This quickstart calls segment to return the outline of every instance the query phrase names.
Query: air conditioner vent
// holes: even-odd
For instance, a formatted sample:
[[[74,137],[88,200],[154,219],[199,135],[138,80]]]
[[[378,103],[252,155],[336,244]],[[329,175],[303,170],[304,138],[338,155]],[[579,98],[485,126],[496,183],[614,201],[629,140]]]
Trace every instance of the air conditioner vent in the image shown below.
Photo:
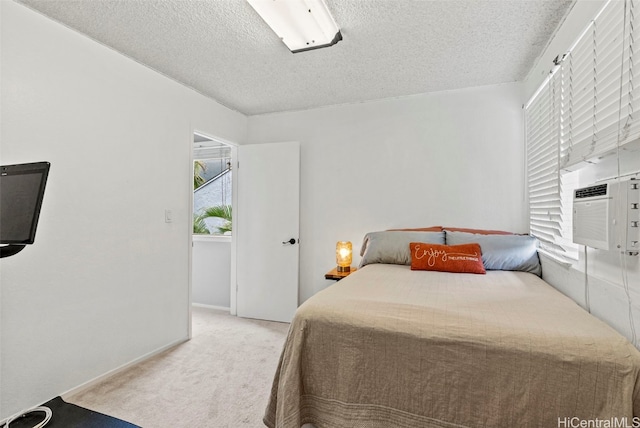
[[[599,196],[607,196],[607,184],[598,185],[577,189],[575,191],[575,199],[581,199]]]

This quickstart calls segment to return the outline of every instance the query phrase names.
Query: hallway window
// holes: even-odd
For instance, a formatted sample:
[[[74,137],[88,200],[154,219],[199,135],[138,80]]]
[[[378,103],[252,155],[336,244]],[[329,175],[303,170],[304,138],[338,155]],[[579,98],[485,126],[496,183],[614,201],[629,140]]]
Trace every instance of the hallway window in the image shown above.
[[[223,144],[210,141],[194,141],[193,190],[193,213],[194,221],[193,234],[208,234],[229,235],[232,231],[232,180],[230,147]]]

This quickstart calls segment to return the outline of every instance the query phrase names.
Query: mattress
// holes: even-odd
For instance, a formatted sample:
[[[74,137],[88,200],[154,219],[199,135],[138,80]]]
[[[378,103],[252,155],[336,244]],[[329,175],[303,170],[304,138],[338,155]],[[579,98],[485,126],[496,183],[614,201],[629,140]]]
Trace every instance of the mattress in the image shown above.
[[[620,420],[631,424],[634,416],[640,416],[639,380],[640,354],[625,338],[533,274],[522,272],[488,271],[486,275],[462,274],[410,270],[408,266],[375,264],[368,265],[317,294],[300,306],[292,322],[274,379],[263,423],[272,428],[298,428],[308,422],[319,428],[466,427],[557,427],[561,421]]]

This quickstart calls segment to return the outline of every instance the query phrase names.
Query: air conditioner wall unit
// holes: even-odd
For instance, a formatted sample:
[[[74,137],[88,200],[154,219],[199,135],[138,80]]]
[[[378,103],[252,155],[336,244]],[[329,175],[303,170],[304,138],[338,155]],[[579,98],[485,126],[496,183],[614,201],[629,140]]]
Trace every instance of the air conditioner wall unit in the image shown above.
[[[640,181],[632,180],[599,184],[574,190],[573,209],[573,242],[595,248],[607,250],[620,250],[632,255],[637,255],[640,248]]]

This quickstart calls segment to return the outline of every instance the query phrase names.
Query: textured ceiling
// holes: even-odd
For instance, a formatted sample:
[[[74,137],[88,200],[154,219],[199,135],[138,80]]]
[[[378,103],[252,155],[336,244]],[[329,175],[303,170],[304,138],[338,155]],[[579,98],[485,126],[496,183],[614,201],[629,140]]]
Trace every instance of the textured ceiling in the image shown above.
[[[524,78],[573,4],[570,0],[326,0],[343,35],[343,40],[333,47],[292,54],[245,0],[18,0],[24,4],[236,110],[248,115],[309,108],[430,92],[519,81]]]

